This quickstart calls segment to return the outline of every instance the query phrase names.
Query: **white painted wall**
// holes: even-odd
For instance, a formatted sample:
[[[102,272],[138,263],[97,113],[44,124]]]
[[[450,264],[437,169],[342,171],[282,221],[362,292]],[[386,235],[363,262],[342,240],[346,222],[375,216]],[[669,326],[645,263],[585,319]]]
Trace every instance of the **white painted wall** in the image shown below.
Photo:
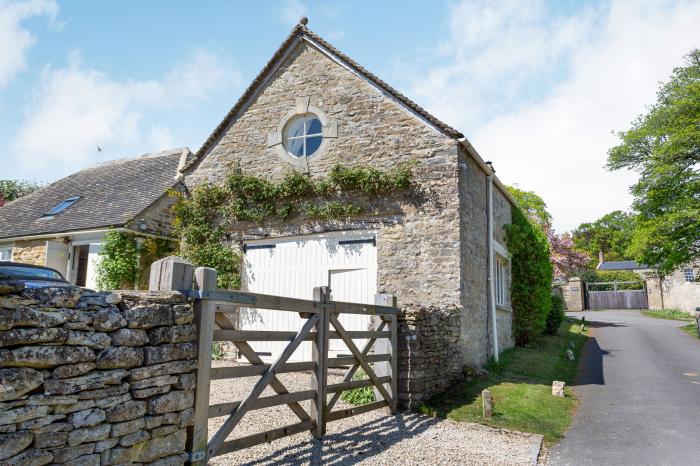
[[[96,280],[96,265],[103,259],[99,255],[102,247],[101,243],[90,243],[89,246],[88,262],[87,267],[86,283],[85,287],[91,289],[96,289],[97,285]]]

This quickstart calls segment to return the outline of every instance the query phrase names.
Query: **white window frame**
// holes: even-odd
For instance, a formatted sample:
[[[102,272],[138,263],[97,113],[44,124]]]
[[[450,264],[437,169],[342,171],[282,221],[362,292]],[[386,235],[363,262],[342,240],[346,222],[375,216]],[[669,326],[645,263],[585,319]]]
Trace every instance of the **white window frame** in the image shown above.
[[[11,261],[12,259],[13,246],[0,246],[0,260],[3,261]]]
[[[309,154],[307,150],[307,140],[311,138],[321,138],[321,145],[323,141],[323,124],[320,119],[316,114],[309,112],[309,113],[298,115],[288,122],[284,130],[284,139],[283,143],[288,153],[293,157],[308,157],[319,151],[320,145],[313,153]],[[303,133],[298,136],[289,136],[288,133],[290,125],[299,119],[303,119]],[[289,148],[289,143],[296,140],[302,140],[303,143],[302,154],[298,155],[292,153]],[[309,127],[309,123],[313,120],[318,120],[321,125],[321,132],[313,133],[308,133]]]
[[[495,302],[497,306],[506,307],[506,279],[505,281],[507,266],[507,260],[497,255],[494,265],[495,269],[494,273],[495,277]]]

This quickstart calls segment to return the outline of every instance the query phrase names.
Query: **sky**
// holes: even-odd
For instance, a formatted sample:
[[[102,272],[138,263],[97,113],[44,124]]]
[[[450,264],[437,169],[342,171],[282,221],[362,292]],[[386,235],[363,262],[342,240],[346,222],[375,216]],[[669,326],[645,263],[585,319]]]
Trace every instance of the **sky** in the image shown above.
[[[221,1],[178,1],[0,0],[0,179],[29,179],[48,183],[95,163],[184,145],[197,150],[303,15],[309,17],[308,27],[438,117],[463,132],[484,159],[492,161],[501,181],[538,193],[546,202],[558,231],[566,231],[613,210],[630,208],[629,186],[636,180],[636,173],[605,171],[607,150],[618,142],[615,132],[623,131],[654,101],[659,82],[667,80],[675,66],[682,66],[684,54],[700,46],[700,0],[558,1],[519,0],[405,1],[335,1],[288,0],[247,2]]]

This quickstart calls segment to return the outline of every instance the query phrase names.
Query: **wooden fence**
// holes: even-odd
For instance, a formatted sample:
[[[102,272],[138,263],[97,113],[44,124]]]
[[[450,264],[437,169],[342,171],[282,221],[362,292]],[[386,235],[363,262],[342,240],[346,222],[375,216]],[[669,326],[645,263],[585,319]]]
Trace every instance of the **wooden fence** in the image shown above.
[[[648,304],[647,291],[644,283],[624,281],[615,281],[611,282],[600,282],[586,283],[585,287],[586,293],[587,309],[648,309]],[[624,285],[636,287],[642,289],[623,289]],[[601,290],[596,290],[593,288],[604,288]]]
[[[204,465],[210,458],[306,431],[318,438],[324,435],[327,423],[385,407],[392,413],[397,409],[397,310],[395,297],[385,294],[377,295],[375,305],[331,301],[329,287],[314,288],[314,300],[306,300],[228,290],[216,289],[216,270],[208,268],[197,268],[192,276],[192,265],[174,258],[154,263],[151,273],[151,290],[179,290],[194,301],[198,340],[198,362],[194,422],[187,438],[191,463]],[[232,314],[240,307],[265,309],[283,312],[298,312],[305,321],[300,331],[243,331],[235,328]],[[239,438],[227,440],[243,417],[254,410],[285,405],[300,419],[297,423]],[[210,380],[261,376],[245,399],[209,405]],[[232,367],[211,368],[211,347],[213,341],[230,341],[251,364]],[[377,401],[351,408],[332,410],[343,391],[362,387],[374,387]],[[249,341],[289,341],[277,359],[270,364],[265,363],[250,346]],[[364,331],[347,331],[337,318],[342,313],[373,315],[376,329]],[[290,393],[276,375],[292,372],[310,372],[310,390]],[[303,341],[312,341],[312,360],[305,362],[286,362]],[[328,358],[329,339],[341,339],[352,353],[351,357]],[[350,366],[342,382],[328,385],[328,367]],[[209,440],[208,419],[225,415],[229,417]],[[353,376],[361,367],[369,379],[353,381]],[[364,347],[359,349],[352,339],[368,339]],[[277,395],[260,397],[269,386]],[[311,401],[311,408],[308,413],[300,403]]]

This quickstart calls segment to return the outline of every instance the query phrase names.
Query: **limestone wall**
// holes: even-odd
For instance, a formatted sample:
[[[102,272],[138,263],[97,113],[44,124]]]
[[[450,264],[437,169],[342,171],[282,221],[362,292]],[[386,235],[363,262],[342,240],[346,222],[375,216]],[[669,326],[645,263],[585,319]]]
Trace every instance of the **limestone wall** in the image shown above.
[[[48,463],[74,465],[150,464],[167,465],[183,464],[188,457],[185,453],[186,427],[192,424],[196,361],[192,310],[180,294],[170,292],[146,293],[129,292],[90,294],[77,288],[25,289],[16,283],[0,281],[0,464],[41,466]]]
[[[34,240],[30,241],[19,241],[15,242],[12,253],[12,261],[17,262],[36,265],[45,265],[46,255],[46,240]]]
[[[571,277],[568,282],[562,286],[562,292],[565,304],[566,310],[571,311],[582,311],[585,309],[584,294],[585,293],[584,288],[585,284],[580,277]]]
[[[459,345],[460,335],[460,312],[457,306],[451,305],[443,308],[435,307],[408,306],[403,309],[398,321],[398,349],[399,353],[398,366],[399,377],[398,382],[399,405],[404,408],[415,409],[430,397],[443,391],[462,378],[462,359]]]

